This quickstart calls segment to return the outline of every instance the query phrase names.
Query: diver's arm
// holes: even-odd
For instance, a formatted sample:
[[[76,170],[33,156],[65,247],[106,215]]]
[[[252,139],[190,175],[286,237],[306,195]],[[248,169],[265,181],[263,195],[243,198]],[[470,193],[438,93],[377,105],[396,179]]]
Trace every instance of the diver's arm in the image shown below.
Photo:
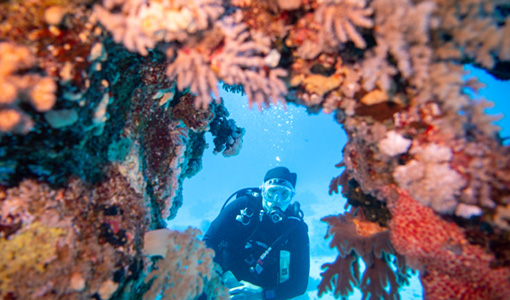
[[[229,218],[232,208],[228,206],[219,213],[219,215],[213,221],[210,225],[203,239],[207,247],[213,249],[215,253],[214,261],[222,265],[220,251],[220,245],[221,241],[225,239],[225,234],[226,230],[224,229],[228,228]]]
[[[291,250],[290,269],[290,276],[288,280],[280,284],[273,290],[264,290],[264,299],[271,300],[284,299],[288,299],[299,296],[306,292],[308,283],[310,266],[310,255],[309,244],[308,229],[307,225],[303,222],[296,232],[291,233],[292,236],[294,233],[296,238],[293,244],[293,249]]]
[[[244,202],[242,197],[235,200],[221,210],[219,214],[216,218],[211,224],[206,233],[203,239],[207,247],[213,249],[215,252],[215,256],[214,261],[218,263],[223,267],[224,267],[222,259],[221,254],[222,241],[230,241],[232,237],[235,233],[231,231],[234,228],[235,218]]]

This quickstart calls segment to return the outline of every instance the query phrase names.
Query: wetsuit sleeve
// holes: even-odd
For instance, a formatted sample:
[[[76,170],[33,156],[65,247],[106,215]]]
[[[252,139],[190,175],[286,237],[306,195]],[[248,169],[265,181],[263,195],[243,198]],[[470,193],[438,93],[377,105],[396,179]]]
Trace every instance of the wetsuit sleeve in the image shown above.
[[[213,249],[215,253],[214,261],[220,264],[224,269],[224,265],[221,248],[224,246],[222,243],[228,242],[230,238],[233,224],[232,224],[235,219],[235,215],[238,213],[239,209],[235,202],[233,202],[225,207],[211,224],[206,233],[203,239],[207,247]]]
[[[290,275],[289,280],[280,284],[273,290],[264,290],[264,296],[266,300],[270,300],[289,299],[303,294],[306,292],[308,283],[310,267],[310,251],[308,231],[307,225],[303,222],[298,228],[298,231],[290,234],[295,237],[292,242],[290,267]]]

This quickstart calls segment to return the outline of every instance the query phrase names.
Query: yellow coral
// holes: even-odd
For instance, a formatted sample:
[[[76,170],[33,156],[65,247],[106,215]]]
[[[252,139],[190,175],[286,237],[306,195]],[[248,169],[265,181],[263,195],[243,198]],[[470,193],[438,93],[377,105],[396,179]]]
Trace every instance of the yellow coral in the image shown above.
[[[314,93],[322,97],[326,93],[340,86],[342,82],[342,77],[334,75],[327,77],[316,74],[308,76],[303,80],[303,84],[306,90],[310,93]]]
[[[373,105],[385,102],[389,100],[389,98],[388,94],[384,91],[377,89],[375,89],[364,96],[362,97],[361,102],[364,104],[369,105]]]
[[[37,111],[42,112],[50,110],[56,102],[56,95],[57,85],[51,77],[46,77],[35,74],[24,74],[25,69],[29,69],[35,67],[35,60],[28,47],[20,46],[13,43],[3,42],[0,45],[0,103],[0,113],[1,117],[0,126],[0,132],[9,132],[25,134],[29,132],[33,125],[33,121],[28,114],[24,112],[22,108],[18,106],[21,101],[29,102]]]
[[[387,228],[381,227],[379,224],[365,220],[355,219],[353,219],[353,223],[355,224],[357,234],[363,237],[369,237],[373,235],[384,231],[388,229]]]
[[[11,131],[13,130],[15,126],[21,122],[22,117],[19,111],[18,111],[14,109],[5,109],[0,111],[0,131],[5,131],[3,132]]]
[[[7,292],[11,286],[10,279],[16,273],[28,270],[33,270],[38,273],[43,273],[45,269],[45,264],[54,259],[56,252],[56,239],[67,234],[63,228],[48,227],[38,222],[33,222],[26,230],[16,235],[9,239],[2,239],[0,242],[0,253],[3,253],[0,257],[0,291]]]

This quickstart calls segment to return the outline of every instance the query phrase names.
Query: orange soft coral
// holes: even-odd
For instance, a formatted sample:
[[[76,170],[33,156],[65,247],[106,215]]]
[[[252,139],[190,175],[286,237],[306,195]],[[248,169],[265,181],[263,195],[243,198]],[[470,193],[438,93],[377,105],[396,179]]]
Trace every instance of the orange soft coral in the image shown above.
[[[393,216],[389,225],[391,242],[396,251],[420,266],[422,271],[421,279],[424,289],[425,299],[507,299],[510,292],[510,270],[502,268],[490,268],[490,262],[495,258],[491,254],[484,252],[482,248],[468,243],[461,228],[454,223],[443,220],[430,208],[422,205],[411,197],[406,191],[400,189],[392,190],[386,187],[386,192],[388,196],[388,206]]]
[[[402,283],[400,279],[404,279],[406,270],[404,258],[397,255],[397,261],[399,265],[396,272],[391,268],[390,255],[396,255],[390,242],[388,229],[365,219],[363,215],[348,212],[342,215],[325,217],[321,220],[327,222],[329,226],[327,237],[332,236],[330,247],[338,248],[339,254],[335,262],[331,264],[324,264],[321,268],[326,269],[321,275],[323,279],[318,287],[320,296],[330,290],[334,290],[335,296],[347,296],[353,292],[354,287],[361,289],[365,299],[369,295],[374,298],[391,299],[398,298],[398,289]],[[364,261],[366,268],[360,282],[359,257]],[[386,290],[388,284],[390,289]]]

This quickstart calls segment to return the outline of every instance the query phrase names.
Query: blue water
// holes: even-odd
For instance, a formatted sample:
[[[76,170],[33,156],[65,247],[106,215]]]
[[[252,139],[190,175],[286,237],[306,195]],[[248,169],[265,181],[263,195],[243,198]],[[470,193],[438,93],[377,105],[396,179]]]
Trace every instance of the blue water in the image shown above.
[[[494,102],[494,107],[485,110],[488,114],[501,117],[502,118],[493,123],[497,125],[501,128],[500,135],[509,139],[504,141],[504,145],[510,145],[510,84],[510,80],[504,81],[494,79],[490,74],[470,66],[466,66],[466,71],[470,72],[465,78],[473,77],[477,77],[480,82],[484,83],[486,87],[480,90],[478,95],[473,95],[474,98],[484,98]]]
[[[333,262],[338,252],[328,248],[328,242],[324,240],[326,225],[320,221],[321,216],[342,213],[345,202],[340,195],[328,195],[329,182],[334,177],[338,176],[341,170],[334,167],[342,159],[342,149],[347,139],[340,125],[335,122],[332,114],[307,115],[305,108],[288,105],[287,110],[280,106],[271,108],[262,112],[255,109],[249,111],[246,97],[222,91],[222,95],[232,118],[236,120],[237,125],[246,129],[242,152],[237,156],[226,158],[220,154],[214,155],[211,148],[206,150],[203,159],[203,169],[194,177],[185,181],[183,193],[184,203],[175,219],[169,222],[169,228],[182,230],[189,226],[197,227],[205,231],[210,223],[217,215],[226,198],[235,191],[245,187],[260,186],[265,173],[269,168],[279,165],[285,166],[298,174],[295,199],[301,203],[309,229],[311,249],[311,282],[308,293],[298,299],[318,299],[316,287],[320,279],[320,266],[326,262]],[[496,103],[495,107],[486,111],[491,114],[504,113],[505,117],[495,123],[503,128],[502,136],[510,137],[510,106],[507,95],[510,91],[510,82],[496,81],[489,75],[471,68],[466,68],[471,71],[471,76],[476,76],[488,86],[481,90],[478,97],[484,97]],[[401,299],[423,299],[423,292],[417,276],[412,278],[411,285],[401,290]],[[349,299],[361,299],[361,294],[357,292]],[[331,294],[325,295],[320,299],[334,299]],[[213,145],[212,136],[208,135],[208,144]]]

